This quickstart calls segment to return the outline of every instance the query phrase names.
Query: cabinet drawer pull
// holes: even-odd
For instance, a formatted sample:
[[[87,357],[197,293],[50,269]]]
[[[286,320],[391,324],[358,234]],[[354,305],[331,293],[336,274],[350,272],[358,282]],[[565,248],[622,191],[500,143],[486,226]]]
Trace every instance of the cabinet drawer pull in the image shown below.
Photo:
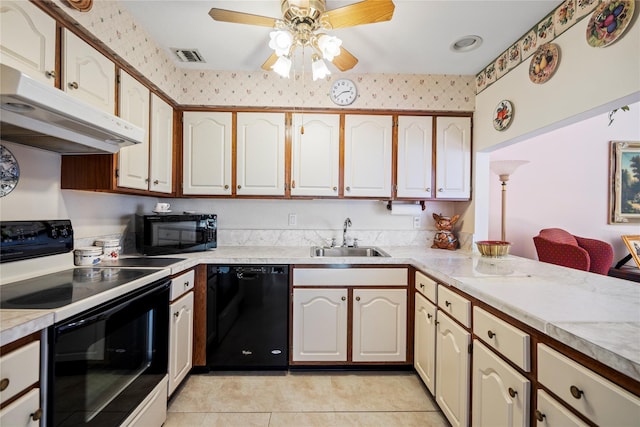
[[[7,389],[10,383],[10,380],[7,378],[3,378],[0,382],[0,391],[3,391]]]
[[[423,283],[421,283],[419,284],[420,288],[424,289],[424,287],[425,287]]]
[[[429,313],[428,312],[427,317],[428,319],[432,319],[433,317],[433,315]]]
[[[492,339],[496,336],[496,334],[490,330],[489,329],[487,333],[489,338]]]
[[[445,300],[445,303],[446,307],[449,307],[453,304],[447,300]]]
[[[546,415],[541,412],[538,410],[536,410],[535,413],[535,417],[539,422],[543,422]]]
[[[346,299],[346,297],[344,296],[340,298],[342,299],[340,300],[345,301]]]
[[[358,296],[354,299],[356,299],[356,301],[360,301],[360,297]]]
[[[518,394],[517,391],[510,387],[508,388],[508,392],[511,398],[515,398],[517,395]]]
[[[180,313],[179,315],[179,312],[174,312],[174,317],[177,317],[175,318],[179,317]]]
[[[67,84],[70,89],[78,89],[79,87],[78,83],[76,82],[71,82]]]
[[[39,421],[42,417],[42,409],[40,408],[38,408],[35,412],[31,413],[30,416],[33,421]]]
[[[187,282],[184,282],[184,288],[188,288],[190,286],[190,282],[189,281],[185,281]]]
[[[49,78],[55,78],[56,76],[56,75],[55,71],[46,71],[45,74],[46,77]]]
[[[580,399],[584,393],[584,392],[574,385],[573,384],[570,388],[570,392],[572,396],[576,399]]]

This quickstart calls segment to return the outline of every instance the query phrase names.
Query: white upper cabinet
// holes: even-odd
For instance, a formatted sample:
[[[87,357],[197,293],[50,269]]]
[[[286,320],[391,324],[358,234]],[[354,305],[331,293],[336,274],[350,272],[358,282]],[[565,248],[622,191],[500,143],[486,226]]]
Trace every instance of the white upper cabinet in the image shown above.
[[[470,199],[471,171],[471,119],[467,117],[438,117],[436,123],[436,199]]]
[[[150,175],[149,190],[158,192],[169,193],[173,192],[173,107],[154,94],[151,94],[151,115],[150,138]]]
[[[183,194],[232,195],[232,112],[185,112],[183,116]]]
[[[363,115],[345,115],[344,149],[344,197],[376,197],[391,198],[392,144],[392,133],[393,122],[391,116]]]
[[[291,196],[337,196],[339,180],[340,116],[336,114],[293,114],[291,170]]]
[[[281,196],[285,194],[284,178],[285,166],[285,113],[237,113],[237,120],[236,195],[264,195]]]
[[[404,198],[430,198],[432,193],[432,183],[433,133],[433,116],[398,116],[397,173],[397,197]]]
[[[71,95],[88,103],[110,114],[115,114],[115,66],[113,62],[71,32],[65,29],[63,33],[63,77],[62,82],[64,90]]]
[[[147,88],[128,74],[121,70],[120,77],[119,107],[120,112],[119,116],[131,123],[146,130],[145,136],[142,143],[122,148],[119,152],[119,163],[118,186],[135,189],[148,190],[149,184],[149,106],[150,94]]]
[[[52,87],[55,83],[56,24],[55,20],[29,1],[3,1],[0,10],[0,62],[20,70],[31,77]]]

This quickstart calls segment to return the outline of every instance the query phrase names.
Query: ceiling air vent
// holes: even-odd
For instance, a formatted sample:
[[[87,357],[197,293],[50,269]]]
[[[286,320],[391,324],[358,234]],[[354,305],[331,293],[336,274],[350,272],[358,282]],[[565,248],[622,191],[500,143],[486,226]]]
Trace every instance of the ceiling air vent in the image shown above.
[[[197,49],[184,49],[172,48],[172,50],[181,62],[198,63],[204,63],[206,62],[202,56]]]

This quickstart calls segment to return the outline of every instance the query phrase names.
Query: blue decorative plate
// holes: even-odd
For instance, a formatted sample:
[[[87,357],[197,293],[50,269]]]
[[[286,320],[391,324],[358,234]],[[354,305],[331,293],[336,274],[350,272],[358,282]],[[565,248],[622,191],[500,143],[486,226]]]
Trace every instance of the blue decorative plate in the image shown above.
[[[20,173],[18,162],[11,152],[4,146],[0,144],[0,197],[3,197],[10,193],[17,186]]]

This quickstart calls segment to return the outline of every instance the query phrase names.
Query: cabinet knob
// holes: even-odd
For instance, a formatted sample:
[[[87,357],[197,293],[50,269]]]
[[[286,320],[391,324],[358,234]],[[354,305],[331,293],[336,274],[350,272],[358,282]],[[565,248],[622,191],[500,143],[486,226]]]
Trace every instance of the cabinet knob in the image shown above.
[[[159,179],[158,181],[157,179],[153,181],[154,186],[155,185],[158,185],[159,183]]]
[[[43,412],[41,408],[38,408],[35,412],[31,413],[30,416],[33,421],[39,421],[42,417],[42,412]]]
[[[229,189],[229,185],[224,185],[224,189],[227,190],[225,189]]]
[[[574,385],[573,384],[570,388],[570,392],[572,396],[576,399],[580,399],[584,393],[584,392]]]
[[[174,312],[173,316],[177,318],[178,316],[179,318],[179,312]]]
[[[360,297],[358,296],[354,299],[356,299],[356,301],[360,301]]]
[[[426,188],[425,191],[427,192],[431,192],[431,188]]]
[[[419,284],[420,288],[424,289],[424,285],[425,284],[421,283]]]
[[[539,422],[543,422],[546,415],[544,414],[538,410],[536,410],[535,413],[535,417]]]
[[[350,191],[351,190],[350,186],[348,186],[344,189],[347,191]]]
[[[3,391],[7,389],[10,383],[10,380],[7,378],[2,378],[4,379],[0,380],[0,391]]]
[[[439,192],[444,192],[444,189],[443,188],[439,188],[438,191]]]
[[[333,188],[333,191],[337,191],[337,187],[335,185]]]
[[[78,83],[76,82],[71,82],[67,84],[70,89],[78,89],[79,87]]]
[[[496,334],[490,330],[487,333],[489,338],[492,339],[496,336]]]
[[[447,300],[445,300],[445,306],[447,307],[449,307],[453,304]]]
[[[346,299],[346,297],[344,296],[340,298],[342,299],[340,300],[345,301]]]
[[[508,388],[508,392],[511,398],[515,398],[518,393],[517,392],[517,391],[510,387]]]
[[[296,188],[295,181],[296,180],[292,180],[291,184],[291,188],[294,189]]]
[[[144,182],[145,180],[145,183],[147,183],[149,182],[149,178],[145,178]]]
[[[242,188],[241,185],[237,185],[237,188],[240,189]]]
[[[49,78],[55,78],[56,76],[56,75],[55,71],[46,71],[45,74],[46,77]]]
[[[427,316],[428,319],[432,319],[433,317],[434,316],[430,313],[428,313]]]
[[[190,283],[191,282],[187,281],[185,282],[184,283],[184,288],[188,288],[190,284]]]

